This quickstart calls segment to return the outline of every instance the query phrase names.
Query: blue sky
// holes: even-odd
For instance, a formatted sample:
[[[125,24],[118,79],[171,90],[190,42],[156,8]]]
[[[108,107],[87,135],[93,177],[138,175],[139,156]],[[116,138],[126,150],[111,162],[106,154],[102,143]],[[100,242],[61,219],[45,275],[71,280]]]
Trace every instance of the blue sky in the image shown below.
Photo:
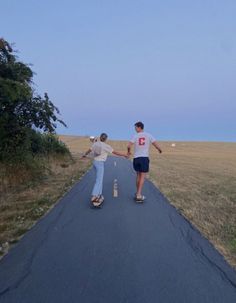
[[[197,1],[181,0],[157,0],[81,1],[63,0],[51,1],[9,0],[1,3],[0,35],[10,42],[14,42],[20,59],[26,63],[31,63],[36,74],[34,80],[36,89],[41,95],[46,91],[51,99],[60,109],[63,119],[68,125],[67,129],[59,126],[57,132],[62,134],[85,135],[96,135],[103,131],[107,132],[112,139],[129,139],[133,131],[133,124],[139,120],[144,122],[146,130],[161,140],[191,140],[236,141],[236,84],[236,1],[201,0]]]

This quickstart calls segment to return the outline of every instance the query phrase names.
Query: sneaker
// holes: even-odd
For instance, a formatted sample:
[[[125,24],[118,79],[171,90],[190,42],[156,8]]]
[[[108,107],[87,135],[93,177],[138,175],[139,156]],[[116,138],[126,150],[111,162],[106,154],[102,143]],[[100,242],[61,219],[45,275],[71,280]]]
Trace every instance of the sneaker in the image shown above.
[[[104,201],[104,196],[102,194],[99,198],[98,202],[101,203]]]
[[[143,195],[139,195],[141,196],[136,196],[136,202],[145,202],[143,201],[147,198]]]
[[[91,201],[92,203],[97,202],[99,201],[99,197],[97,196],[93,196],[91,199]]]

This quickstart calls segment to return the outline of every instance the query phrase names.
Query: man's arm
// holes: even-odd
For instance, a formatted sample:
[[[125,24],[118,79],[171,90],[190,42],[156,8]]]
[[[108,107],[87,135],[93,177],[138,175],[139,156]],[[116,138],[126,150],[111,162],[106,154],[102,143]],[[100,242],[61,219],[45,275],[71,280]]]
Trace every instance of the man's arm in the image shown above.
[[[158,153],[162,153],[162,150],[158,144],[157,141],[155,141],[151,144],[160,152]]]
[[[130,156],[131,154],[131,148],[134,143],[130,141],[128,144],[127,149],[127,155]]]

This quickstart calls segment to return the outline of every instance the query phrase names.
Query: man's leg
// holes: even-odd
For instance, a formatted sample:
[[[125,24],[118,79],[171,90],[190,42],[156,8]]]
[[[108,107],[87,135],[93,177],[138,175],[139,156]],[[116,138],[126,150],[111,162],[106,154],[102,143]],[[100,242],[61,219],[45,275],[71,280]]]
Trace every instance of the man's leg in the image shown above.
[[[138,189],[140,177],[140,172],[137,172],[136,183],[136,189],[137,187],[136,194],[138,191]]]
[[[137,178],[137,197],[141,196],[143,186],[145,181],[146,173],[140,172],[139,174],[139,178]]]

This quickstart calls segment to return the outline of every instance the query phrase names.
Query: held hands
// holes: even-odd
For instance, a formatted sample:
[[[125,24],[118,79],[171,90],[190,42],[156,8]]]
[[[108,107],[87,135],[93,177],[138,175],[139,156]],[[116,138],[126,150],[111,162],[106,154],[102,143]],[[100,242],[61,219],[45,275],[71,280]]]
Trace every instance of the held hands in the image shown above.
[[[123,157],[127,159],[129,159],[129,155],[127,154],[123,154]]]
[[[128,160],[130,158],[131,154],[131,152],[127,152],[126,157]]]

